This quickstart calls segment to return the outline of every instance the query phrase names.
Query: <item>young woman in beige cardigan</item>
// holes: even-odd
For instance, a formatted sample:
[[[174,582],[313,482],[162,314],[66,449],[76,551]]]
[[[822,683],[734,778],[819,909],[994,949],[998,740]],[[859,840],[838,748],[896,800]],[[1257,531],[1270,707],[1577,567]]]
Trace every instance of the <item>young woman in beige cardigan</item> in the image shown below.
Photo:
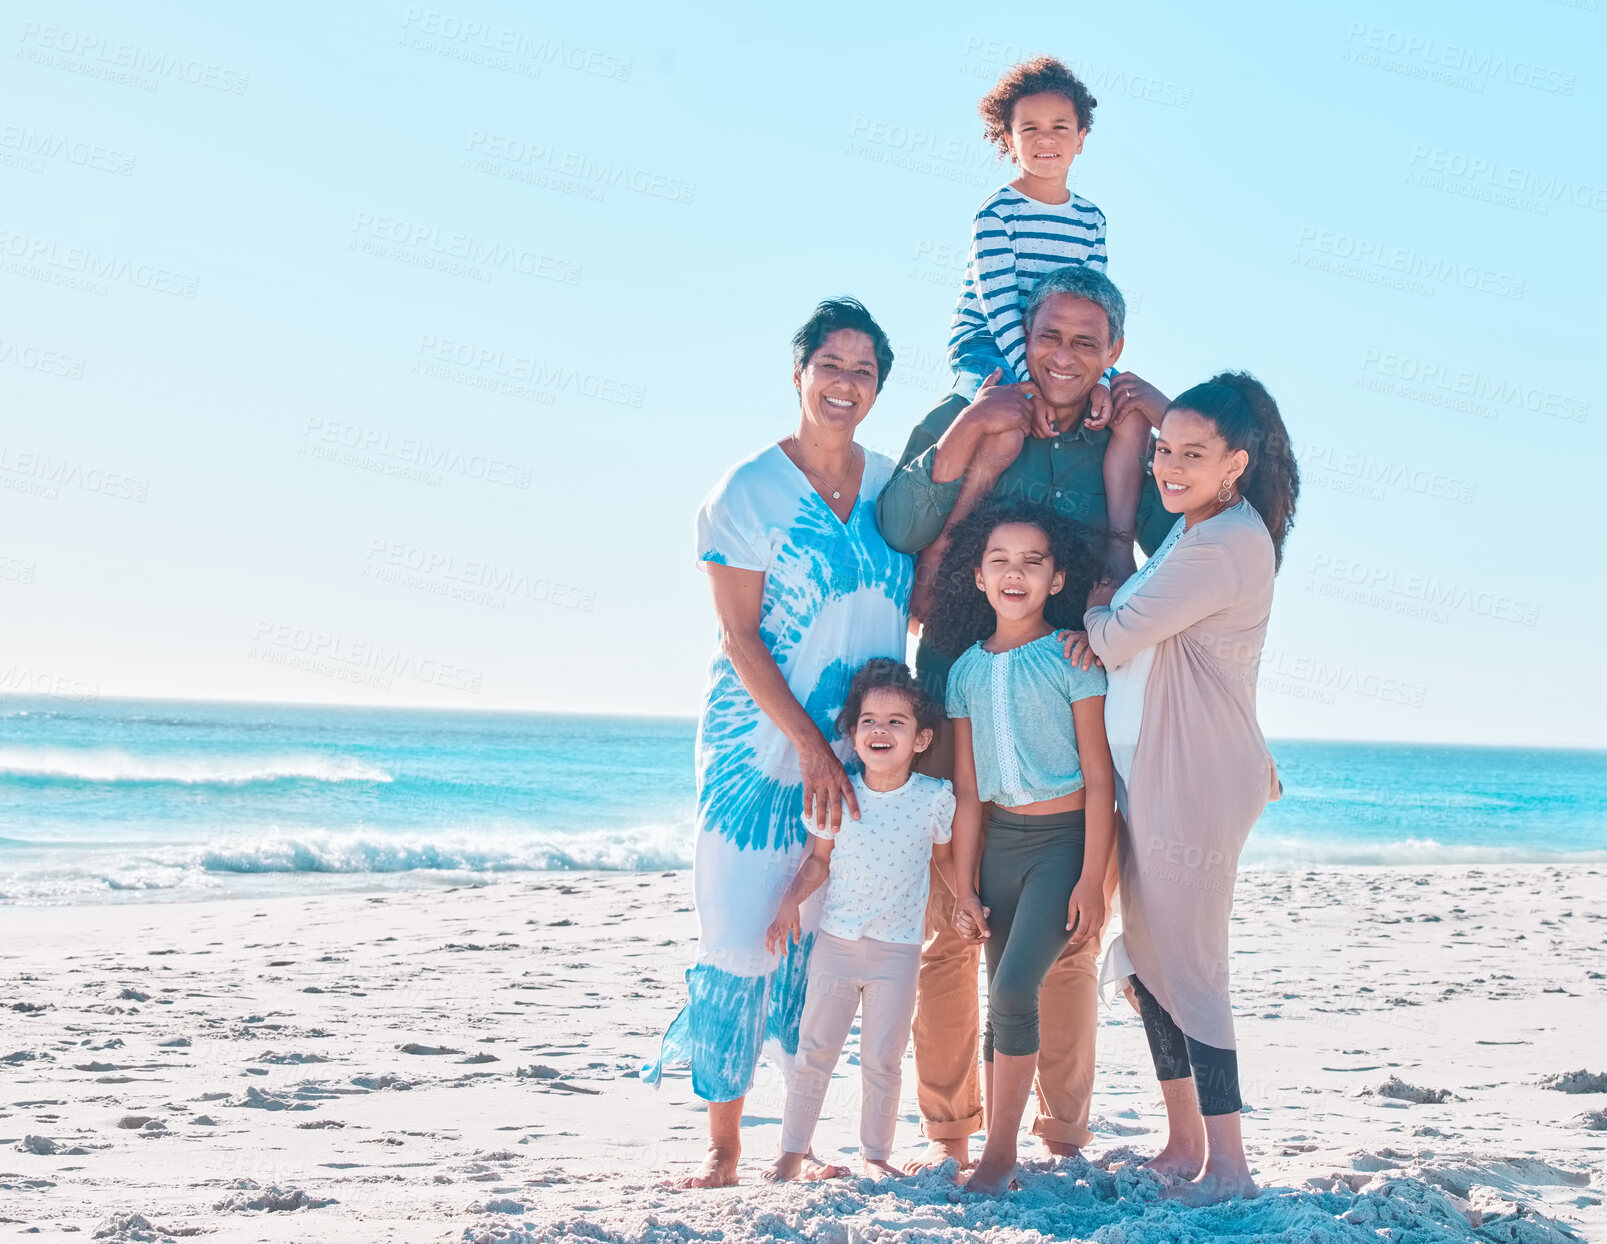
[[[1256,679],[1283,541],[1293,520],[1299,477],[1284,424],[1270,393],[1247,373],[1224,373],[1172,400],[1160,424],[1153,469],[1167,510],[1182,515],[1168,538],[1125,585],[1096,587],[1087,599],[1087,643],[1108,668],[1106,724],[1125,824],[1118,841],[1121,936],[1109,952],[1142,1015],[1168,1113],[1169,1139],[1151,1167],[1187,1181],[1167,1192],[1193,1206],[1257,1193],[1242,1148],[1237,1058],[1228,986],[1229,919],[1239,854],[1254,822],[1277,791],[1276,771],[1256,719]]]

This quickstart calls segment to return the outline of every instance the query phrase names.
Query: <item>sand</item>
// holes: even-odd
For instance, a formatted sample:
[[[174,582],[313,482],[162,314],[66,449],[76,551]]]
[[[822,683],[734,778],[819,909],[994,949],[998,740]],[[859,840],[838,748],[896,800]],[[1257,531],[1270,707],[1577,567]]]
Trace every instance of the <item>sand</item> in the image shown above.
[[[1239,885],[1234,964],[1249,1157],[1265,1192],[1259,1200],[1190,1211],[1159,1200],[1159,1181],[1135,1168],[1160,1142],[1163,1115],[1137,1018],[1120,1002],[1102,1017],[1094,1144],[1085,1157],[1052,1163],[1028,1140],[1020,1192],[993,1201],[962,1197],[945,1177],[770,1187],[757,1178],[779,1135],[780,1079],[764,1067],[746,1110],[744,1184],[721,1192],[670,1191],[660,1183],[700,1162],[705,1121],[683,1073],[651,1091],[634,1074],[678,1006],[695,931],[688,874],[541,874],[491,885],[378,894],[0,911],[0,1237],[70,1233],[101,1240],[327,1241],[858,1241],[1091,1239],[1110,1244],[1225,1238],[1247,1241],[1607,1240],[1607,869],[1587,865],[1245,873]],[[852,1154],[858,1102],[852,1038],[816,1139],[823,1155]],[[911,1070],[907,1062],[902,1150],[917,1150]]]

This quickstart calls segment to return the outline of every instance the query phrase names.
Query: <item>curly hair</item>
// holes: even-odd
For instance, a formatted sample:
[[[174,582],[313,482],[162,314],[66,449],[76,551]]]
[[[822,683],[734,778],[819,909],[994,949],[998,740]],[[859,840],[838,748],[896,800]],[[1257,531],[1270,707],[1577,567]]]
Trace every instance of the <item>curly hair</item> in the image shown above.
[[[1276,565],[1281,566],[1283,544],[1293,524],[1300,486],[1299,470],[1289,436],[1275,400],[1261,382],[1249,372],[1223,372],[1175,397],[1167,408],[1194,411],[1211,423],[1226,442],[1230,452],[1245,450],[1249,460],[1237,483],[1241,494],[1261,516],[1274,544]]]
[[[852,739],[867,693],[879,689],[890,690],[906,698],[916,722],[917,731],[936,728],[943,718],[943,714],[923,690],[904,663],[888,658],[873,658],[860,667],[852,677],[844,706],[836,720],[836,729],[839,737]]]
[[[1012,65],[980,101],[978,107],[985,124],[985,139],[998,147],[1005,156],[1010,156],[1010,137],[1014,106],[1022,97],[1042,93],[1061,94],[1071,101],[1077,113],[1080,131],[1090,130],[1097,101],[1080,79],[1058,59],[1046,55]]]
[[[923,638],[939,652],[955,657],[996,630],[996,616],[985,594],[976,587],[975,572],[981,565],[989,537],[999,525],[1021,523],[1037,527],[1048,539],[1054,569],[1065,573],[1063,589],[1046,601],[1045,617],[1055,629],[1081,629],[1087,593],[1105,571],[1096,531],[1043,505],[1018,501],[988,501],[954,527],[936,579],[933,604],[923,630]]]

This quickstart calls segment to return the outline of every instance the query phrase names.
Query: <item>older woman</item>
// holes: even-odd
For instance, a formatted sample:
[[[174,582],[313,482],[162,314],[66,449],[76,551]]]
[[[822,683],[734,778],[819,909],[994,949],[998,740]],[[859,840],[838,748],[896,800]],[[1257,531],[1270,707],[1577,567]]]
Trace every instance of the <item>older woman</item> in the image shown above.
[[[1150,1166],[1188,1181],[1167,1192],[1194,1206],[1257,1193],[1241,1146],[1238,1060],[1228,990],[1229,923],[1239,852],[1276,785],[1276,771],[1256,719],[1256,679],[1273,593],[1273,581],[1298,497],[1298,473],[1281,415],[1266,388],[1245,373],[1223,373],[1173,399],[1160,422],[1153,469],[1166,510],[1182,517],[1143,567],[1118,589],[1097,586],[1087,599],[1087,642],[1108,668],[1106,725],[1126,827],[1118,842],[1122,934],[1110,951],[1144,1023],[1168,1115],[1169,1141]]]
[[[818,897],[805,913],[804,937],[778,957],[766,951],[765,933],[806,849],[805,817],[836,829],[843,816],[859,816],[844,761],[852,752],[833,732],[853,672],[870,657],[904,658],[913,561],[887,544],[877,528],[874,502],[894,469],[889,459],[856,445],[853,433],[870,411],[894,360],[886,335],[858,301],[843,299],[821,303],[793,339],[794,382],[801,404],[797,431],[736,464],[703,503],[697,518],[697,554],[709,577],[720,634],[710,673],[697,739],[697,835],[693,881],[700,929],[697,963],[687,974],[689,1002],[667,1031],[659,1063],[643,1072],[654,1083],[664,1062],[689,1060],[695,1094],[709,1103],[710,1148],[706,1165],[686,1186],[721,1186],[736,1183],[742,1109],[762,1045],[773,1040],[786,1057],[795,1052]]]

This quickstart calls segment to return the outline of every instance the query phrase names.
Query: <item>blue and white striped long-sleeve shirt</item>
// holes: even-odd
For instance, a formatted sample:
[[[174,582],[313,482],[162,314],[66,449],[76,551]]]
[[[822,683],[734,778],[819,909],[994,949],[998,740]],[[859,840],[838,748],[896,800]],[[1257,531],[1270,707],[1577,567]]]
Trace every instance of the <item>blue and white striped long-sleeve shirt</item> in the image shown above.
[[[1084,264],[1104,273],[1107,263],[1104,213],[1074,192],[1064,205],[1043,204],[1006,185],[994,193],[976,214],[965,282],[953,317],[947,353],[952,363],[965,344],[988,336],[1010,363],[1018,378],[1025,378],[1025,335],[1022,312],[1027,296],[1044,273],[1059,267]]]

